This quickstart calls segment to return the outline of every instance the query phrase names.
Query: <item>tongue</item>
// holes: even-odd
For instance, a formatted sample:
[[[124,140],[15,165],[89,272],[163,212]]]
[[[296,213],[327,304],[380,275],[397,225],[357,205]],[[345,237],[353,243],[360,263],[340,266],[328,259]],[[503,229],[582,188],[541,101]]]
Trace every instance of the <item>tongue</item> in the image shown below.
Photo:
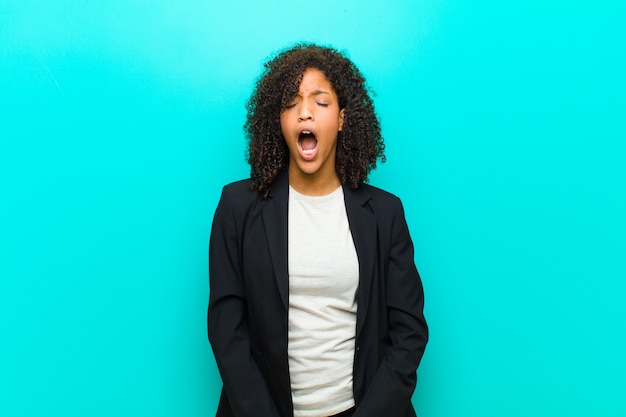
[[[306,136],[301,139],[301,148],[304,150],[310,150],[315,148],[317,143],[317,141],[314,137],[310,136]]]

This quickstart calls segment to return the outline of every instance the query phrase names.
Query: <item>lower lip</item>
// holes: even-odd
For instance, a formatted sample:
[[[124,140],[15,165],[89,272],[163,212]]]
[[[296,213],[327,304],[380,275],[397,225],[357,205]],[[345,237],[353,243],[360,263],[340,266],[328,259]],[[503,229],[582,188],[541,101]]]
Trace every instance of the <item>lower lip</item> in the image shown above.
[[[302,149],[298,146],[299,153],[302,159],[307,160],[305,161],[310,161],[314,159],[317,153],[318,148],[316,147],[310,150],[306,150],[306,151]]]

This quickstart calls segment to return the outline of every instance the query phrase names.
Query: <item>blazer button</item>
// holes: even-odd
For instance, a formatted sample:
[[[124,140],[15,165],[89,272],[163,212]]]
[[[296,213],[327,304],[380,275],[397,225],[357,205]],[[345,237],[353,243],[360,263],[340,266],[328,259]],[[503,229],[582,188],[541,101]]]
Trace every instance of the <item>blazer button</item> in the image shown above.
[[[357,346],[356,349],[356,351],[360,351],[360,346]]]

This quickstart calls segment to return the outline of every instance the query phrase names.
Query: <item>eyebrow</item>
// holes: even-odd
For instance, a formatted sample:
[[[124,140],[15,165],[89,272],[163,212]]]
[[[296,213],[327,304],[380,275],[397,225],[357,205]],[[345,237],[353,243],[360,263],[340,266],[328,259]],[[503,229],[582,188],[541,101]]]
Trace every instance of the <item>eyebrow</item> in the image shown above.
[[[326,94],[330,95],[330,93],[326,91],[322,90],[318,90],[320,89],[316,90],[315,90],[311,92],[311,95],[315,95]]]
[[[332,94],[329,92],[324,90],[318,89],[311,91],[310,95],[314,96],[323,95],[323,94],[331,96],[330,95]],[[294,97],[294,98],[300,96],[298,97],[302,97],[302,91],[298,91],[298,92]]]

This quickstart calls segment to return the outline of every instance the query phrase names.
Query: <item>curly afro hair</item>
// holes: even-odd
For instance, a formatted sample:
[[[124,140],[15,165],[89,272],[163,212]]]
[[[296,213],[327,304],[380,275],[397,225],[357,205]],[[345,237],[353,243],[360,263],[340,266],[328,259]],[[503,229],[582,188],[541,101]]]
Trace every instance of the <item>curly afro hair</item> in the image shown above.
[[[377,161],[385,162],[383,140],[378,119],[364,77],[351,61],[335,49],[306,43],[300,43],[280,52],[264,64],[264,71],[256,83],[256,87],[246,105],[247,117],[244,129],[248,143],[247,156],[251,168],[252,188],[257,189],[266,197],[277,174],[289,165],[289,151],[281,130],[280,115],[287,105],[296,95],[305,70],[312,68],[322,71],[333,87],[338,98],[339,108],[345,111],[343,129],[338,133],[335,165],[339,180],[352,188],[358,188],[368,177],[369,172],[376,167]]]

